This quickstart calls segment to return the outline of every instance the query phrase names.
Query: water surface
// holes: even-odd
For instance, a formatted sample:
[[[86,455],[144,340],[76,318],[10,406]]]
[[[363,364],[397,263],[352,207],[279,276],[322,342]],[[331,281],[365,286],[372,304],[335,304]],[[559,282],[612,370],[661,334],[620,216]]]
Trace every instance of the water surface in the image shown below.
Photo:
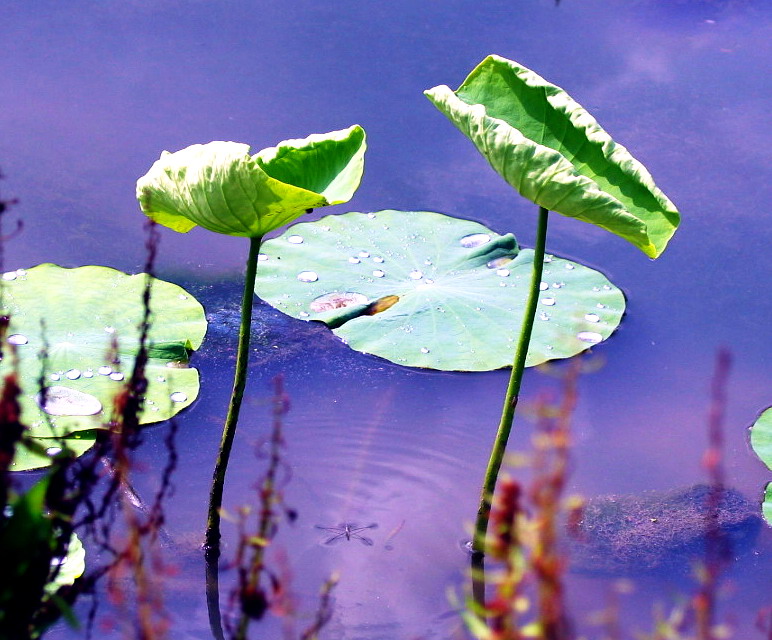
[[[682,226],[664,255],[654,263],[619,238],[587,225],[553,215],[547,250],[603,270],[628,296],[628,313],[613,339],[595,349],[606,365],[581,380],[571,491],[589,496],[675,488],[701,481],[710,372],[717,347],[729,347],[734,357],[727,410],[725,463],[729,483],[755,501],[771,476],[747,446],[747,428],[772,399],[770,292],[772,229],[768,222],[770,147],[768,120],[770,5],[760,1],[580,0],[504,2],[260,2],[42,0],[5,3],[2,11],[0,158],[2,195],[17,197],[25,231],[6,246],[6,269],[53,261],[66,267],[97,263],[137,272],[144,262],[142,220],[134,196],[134,182],[163,151],[212,140],[247,141],[256,150],[285,139],[362,124],[370,142],[363,185],[351,203],[336,210],[426,209],[474,219],[529,246],[534,238],[535,209],[506,186],[463,137],[421,95],[437,83],[456,86],[487,53],[517,59],[567,90],[644,163],[683,214]],[[226,508],[254,502],[254,484],[264,465],[254,449],[267,435],[271,377],[283,371],[292,405],[286,424],[287,461],[292,471],[285,498],[300,514],[294,526],[283,526],[276,545],[284,549],[301,610],[313,610],[319,584],[333,569],[341,572],[333,620],[323,637],[350,640],[450,638],[459,624],[446,593],[463,585],[466,560],[457,547],[472,519],[507,373],[447,374],[408,370],[351,351],[326,333],[260,306],[252,375],[226,490]],[[166,528],[178,546],[169,559],[180,571],[167,585],[175,638],[209,638],[201,558],[196,549],[233,366],[227,328],[215,327],[197,360],[203,380],[200,400],[180,418],[180,464]],[[186,235],[163,231],[158,276],[183,283],[236,278],[247,255],[247,242],[196,230]],[[769,602],[772,537],[768,528],[761,532],[755,551],[735,565],[720,611],[738,621],[738,638],[752,638],[754,613]],[[652,603],[684,588],[684,579],[644,576],[629,602],[629,628],[645,625]],[[572,575],[569,587],[577,618],[603,606],[611,579]],[[371,547],[351,541],[327,547],[315,525],[334,526],[344,522],[378,523]],[[146,444],[147,471],[137,478],[138,490],[152,493],[165,454],[161,427]],[[527,400],[555,382],[529,371],[523,388]],[[217,290],[205,289],[199,294],[214,319],[225,306]],[[526,448],[533,425],[519,418],[510,448]],[[51,638],[80,637],[60,626]],[[257,633],[279,637],[270,623]]]

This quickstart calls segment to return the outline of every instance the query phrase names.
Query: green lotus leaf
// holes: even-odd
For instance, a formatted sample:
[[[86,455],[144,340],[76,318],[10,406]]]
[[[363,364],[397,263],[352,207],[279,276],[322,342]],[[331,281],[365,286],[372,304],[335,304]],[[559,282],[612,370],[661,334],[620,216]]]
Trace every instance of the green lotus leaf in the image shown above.
[[[163,152],[161,157],[137,183],[137,197],[144,213],[156,222],[180,232],[187,232],[197,225],[215,232],[233,236],[259,237],[292,221],[309,209],[348,201],[357,189],[362,177],[366,144],[364,131],[358,124],[344,130],[312,135],[304,139],[288,140],[249,156],[249,145],[232,142],[215,142],[193,145],[175,153]]]
[[[375,213],[347,213],[293,226],[282,235],[264,243],[255,291],[260,297],[283,312],[299,319],[323,321],[354,350],[374,354],[398,364],[444,370],[489,370],[510,366],[528,289],[533,251],[519,248],[513,234],[500,235],[475,222],[435,213],[386,210]],[[547,256],[537,319],[526,363],[530,366],[552,359],[570,357],[609,337],[621,320],[625,306],[624,295],[601,274],[575,262]]]
[[[751,428],[750,433],[750,437],[752,448],[768,468],[772,470],[772,406],[763,412]],[[772,481],[766,486],[762,508],[763,514],[768,523],[772,526]]]
[[[597,225],[626,239],[652,258],[660,255],[679,224],[679,213],[670,201],[656,186],[648,171],[600,127],[594,118],[564,91],[518,63],[498,56],[488,56],[471,73],[456,92],[444,85],[425,91],[426,96],[470,139],[498,173],[523,196],[544,208]]]
[[[17,446],[14,458],[12,462],[11,471],[24,471],[49,466],[54,456],[65,456],[78,457],[84,454],[95,444],[97,436],[97,430],[78,431],[59,438],[33,437],[29,439],[28,446],[21,444]]]
[[[130,275],[105,267],[91,266],[69,269],[48,263],[32,268],[4,273],[2,285],[3,310],[11,318],[0,371],[3,376],[16,369],[20,378],[22,421],[28,428],[27,434],[52,455],[65,447],[75,453],[82,453],[112,413],[114,398],[123,388],[132,371],[139,344],[139,328],[144,312],[142,301],[146,274]],[[199,389],[198,371],[188,366],[188,352],[199,347],[206,331],[206,322],[202,306],[179,286],[153,278],[151,293],[151,325],[149,333],[149,358],[145,371],[148,382],[144,408],[139,418],[143,424],[166,420],[194,401]],[[20,446],[12,469],[19,470],[43,461],[40,452],[26,451]],[[41,378],[46,387],[45,400],[40,392]],[[88,432],[80,438],[73,437],[79,432]],[[12,344],[15,358],[8,353]],[[113,343],[116,351],[109,356]]]
[[[82,576],[85,570],[85,550],[81,541],[77,535],[73,533],[70,538],[66,554],[63,561],[59,562],[55,560],[52,564],[52,570],[58,563],[58,570],[54,579],[45,585],[45,590],[46,594],[51,595],[55,594],[60,588],[72,585],[76,579]]]
[[[751,443],[752,447],[761,460],[766,464],[768,468],[772,469],[772,406],[761,413],[757,420],[751,428]]]

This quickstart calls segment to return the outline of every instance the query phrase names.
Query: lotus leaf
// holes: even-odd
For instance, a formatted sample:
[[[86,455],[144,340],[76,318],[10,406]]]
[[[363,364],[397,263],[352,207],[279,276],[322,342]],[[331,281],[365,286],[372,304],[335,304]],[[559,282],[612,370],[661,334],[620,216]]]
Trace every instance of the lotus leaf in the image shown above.
[[[564,91],[518,63],[498,56],[488,56],[470,74],[456,92],[444,85],[425,91],[427,96],[475,145],[500,175],[524,196],[544,208],[597,225],[626,239],[652,258],[660,255],[678,226],[680,218],[675,206],[656,186],[647,170],[599,126],[595,119]]]
[[[85,568],[85,550],[79,537],[73,533],[67,548],[67,553],[62,562],[56,562],[52,563],[52,570],[56,563],[59,567],[54,579],[45,585],[45,590],[48,595],[54,595],[60,588],[72,585],[76,579],[83,575]]]
[[[316,222],[296,224],[280,236],[264,243],[255,293],[270,304],[294,318],[323,321],[352,348],[405,365],[445,370],[491,370],[511,365],[515,338],[519,334],[534,251],[519,248],[513,234],[499,235],[480,224],[436,213],[386,210],[375,213],[351,213],[323,218]],[[575,262],[549,256],[545,268],[537,322],[527,358],[529,367],[551,359],[570,357],[609,337],[621,320],[625,307],[624,294],[601,274]]]
[[[49,263],[3,274],[2,291],[4,312],[10,316],[7,340],[15,351],[23,394],[20,398],[23,423],[29,427],[28,434],[53,456],[66,445],[75,455],[85,451],[111,413],[113,400],[131,374],[139,344],[139,328],[143,315],[142,297],[146,274],[130,275],[105,267],[91,266],[69,269]],[[188,366],[189,351],[199,348],[206,330],[203,308],[192,296],[174,284],[154,278],[151,292],[151,325],[149,335],[149,359],[146,369],[148,383],[141,423],[164,421],[190,404],[197,397],[199,386],[198,371]],[[45,457],[19,446],[12,468],[18,470],[44,466]],[[14,358],[8,356],[7,345],[0,371],[5,375],[14,368]],[[40,391],[41,374],[47,389],[44,398]],[[114,342],[117,350],[109,355]]]
[[[366,145],[364,129],[356,125],[347,129],[323,134],[315,134],[300,140],[288,140],[249,156],[250,145],[232,142],[215,142],[193,145],[175,153],[163,152],[161,157],[137,183],[137,197],[143,212],[156,222],[179,232],[187,232],[197,225],[215,232],[234,236],[259,237],[292,221],[309,209],[347,202],[356,190],[362,177]]]
[[[751,428],[751,444],[754,450],[761,460],[772,470],[772,406],[763,412]],[[767,522],[772,526],[772,482],[769,482],[765,489],[762,507],[763,514]]]

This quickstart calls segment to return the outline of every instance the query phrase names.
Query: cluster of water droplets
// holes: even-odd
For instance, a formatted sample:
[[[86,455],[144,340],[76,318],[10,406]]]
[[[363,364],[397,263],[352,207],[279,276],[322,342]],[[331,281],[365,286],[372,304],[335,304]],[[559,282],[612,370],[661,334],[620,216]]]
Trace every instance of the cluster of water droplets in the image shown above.
[[[26,279],[27,271],[23,269],[18,269],[14,271],[9,271],[2,274],[2,280],[10,282],[19,279]]]

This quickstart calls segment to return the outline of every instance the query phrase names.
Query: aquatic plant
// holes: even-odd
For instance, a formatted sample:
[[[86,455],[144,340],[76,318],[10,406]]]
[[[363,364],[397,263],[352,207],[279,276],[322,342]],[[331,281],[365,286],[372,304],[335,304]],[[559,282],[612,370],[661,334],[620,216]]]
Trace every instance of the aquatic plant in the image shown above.
[[[149,281],[146,273],[131,275],[103,266],[64,268],[51,263],[5,272],[2,277],[3,309],[9,320],[4,336],[15,358],[4,358],[0,364],[0,374],[6,375],[13,369],[18,372],[22,392],[19,401],[26,425],[24,446],[18,447],[10,469],[18,471],[46,466],[56,454],[80,455],[93,446],[98,432],[110,418],[113,400],[133,370],[139,348],[143,313],[142,294]],[[199,391],[198,371],[188,366],[189,352],[199,347],[207,330],[203,307],[188,292],[174,284],[150,277],[149,284],[153,291],[146,368],[148,380],[139,414],[140,424],[147,424],[166,420],[194,401]]]
[[[304,139],[288,140],[249,156],[249,145],[232,142],[214,142],[194,145],[174,153],[164,152],[137,184],[137,195],[142,211],[153,220],[178,232],[186,232],[197,226],[219,233],[248,238],[250,243],[246,267],[236,366],[233,387],[210,494],[206,539],[206,548],[216,555],[219,542],[219,524],[225,473],[246,383],[252,304],[259,250],[264,236],[314,208],[347,202],[358,188],[362,175],[366,145],[364,129],[355,124],[348,129],[310,136]]]
[[[476,222],[425,211],[418,212],[386,210],[373,213],[349,213],[291,226],[279,237],[265,242],[256,291],[261,298],[287,314],[306,321],[322,321],[353,349],[385,358],[400,365],[447,370],[480,371],[506,367],[510,362],[527,292],[533,250],[520,248],[513,234],[500,235]],[[609,337],[621,320],[626,305],[622,292],[600,273],[571,261],[549,256],[544,281],[540,283],[541,300],[540,330],[530,345],[526,367],[552,359],[570,357]]]
[[[539,206],[538,221],[529,292],[499,426],[484,479],[473,542],[474,550],[482,553],[488,522],[492,496],[512,425],[535,318],[546,247],[548,215],[550,210],[594,224],[626,239],[650,257],[655,259],[663,252],[679,223],[680,217],[675,207],[657,187],[647,170],[601,128],[593,117],[564,91],[518,63],[498,56],[488,56],[471,73],[456,92],[443,84],[424,92],[430,101],[466,135],[500,175],[521,194]]]
[[[772,471],[772,406],[763,411],[751,428],[751,445],[758,456],[766,465]],[[772,480],[766,486],[763,497],[762,510],[764,517],[769,525],[772,526]]]
[[[139,579],[146,574],[144,564],[149,546],[143,543],[146,539],[155,540],[163,519],[161,503],[169,491],[169,478],[177,458],[172,454],[162,474],[161,487],[141,519],[134,504],[124,510],[131,535],[124,548],[111,544],[111,530],[117,494],[125,497],[130,490],[127,479],[132,454],[142,442],[143,426],[150,421],[142,417],[149,384],[145,370],[157,365],[158,355],[151,355],[149,336],[180,336],[161,321],[158,333],[150,330],[150,293],[156,283],[151,271],[158,238],[150,222],[146,270],[140,287],[136,278],[108,270],[89,271],[97,284],[104,284],[102,275],[123,295],[122,304],[134,303],[127,313],[138,324],[124,328],[136,350],[122,358],[121,378],[114,377],[108,386],[113,394],[105,404],[91,456],[76,457],[64,438],[53,440],[60,445],[58,454],[44,449],[43,438],[28,437],[28,428],[21,422],[24,393],[18,383],[22,359],[16,352],[30,342],[8,340],[12,336],[40,337],[30,319],[41,305],[25,304],[25,294],[36,286],[15,288],[13,296],[3,295],[4,305],[19,303],[20,324],[27,332],[7,334],[13,320],[3,313],[0,325],[5,370],[0,401],[0,546],[5,550],[0,560],[0,638],[37,638],[62,615],[75,627],[78,623],[70,607],[80,594],[91,589],[98,578],[117,567],[131,565],[140,601],[146,594]],[[49,466],[43,478],[26,491],[20,490],[8,470],[25,448],[40,453]],[[89,533],[108,559],[106,565],[97,562],[85,576],[85,553],[75,530]],[[43,338],[41,382],[34,377],[23,381],[33,389],[39,389],[40,408],[50,408],[46,397],[49,359],[45,356],[50,345]],[[43,272],[56,274],[55,284],[67,284],[67,274],[80,272],[43,264]],[[109,332],[110,356],[106,361],[116,366],[119,353],[116,337]],[[89,339],[68,332],[74,353]],[[78,295],[95,295],[85,282],[82,291],[65,289],[77,303]],[[106,308],[111,308],[110,286],[100,292]],[[53,415],[76,419],[78,411],[57,411]],[[58,409],[78,408],[77,403],[55,401]],[[106,337],[100,325],[92,341],[94,345]],[[23,281],[32,271],[9,273]],[[64,376],[69,384],[77,384],[81,376]],[[145,604],[140,602],[137,616],[144,619]],[[31,277],[39,286],[45,276]],[[121,277],[130,282],[127,287],[120,286]],[[181,290],[171,284],[176,298]],[[59,363],[66,362],[66,354],[60,354]],[[164,405],[174,402],[167,396]],[[168,310],[174,315],[175,305]]]
[[[715,640],[733,637],[731,625],[719,621],[718,606],[723,587],[723,573],[738,550],[733,544],[753,536],[761,519],[750,514],[740,493],[724,487],[723,450],[724,415],[729,367],[728,353],[722,350],[717,353],[707,422],[708,444],[702,459],[709,482],[686,490],[585,500],[564,494],[570,465],[571,419],[576,405],[578,362],[568,367],[563,378],[562,394],[558,402],[540,394],[535,411],[537,423],[530,450],[511,457],[513,462],[531,468],[531,481],[524,484],[506,474],[500,482],[491,511],[491,530],[485,541],[485,553],[497,563],[486,573],[482,553],[473,556],[472,589],[461,614],[471,634],[479,640],[566,640],[593,637],[573,629],[572,620],[579,624],[579,616],[572,616],[564,596],[563,578],[568,567],[577,568],[573,551],[582,546],[595,546],[598,526],[604,539],[594,554],[595,562],[580,569],[640,575],[653,556],[644,545],[669,546],[670,553],[700,556],[694,567],[696,587],[690,597],[677,597],[673,605],[659,606],[653,612],[653,630],[651,634],[636,632],[630,635],[647,640]],[[605,626],[603,638],[629,637],[622,632],[618,602],[611,602],[591,623]],[[571,551],[558,543],[558,530],[562,525],[573,543]],[[688,531],[679,531],[678,511],[686,514]],[[625,579],[620,590],[630,591],[632,583]],[[664,529],[660,534],[651,533],[656,526]],[[662,567],[672,576],[673,566]]]

